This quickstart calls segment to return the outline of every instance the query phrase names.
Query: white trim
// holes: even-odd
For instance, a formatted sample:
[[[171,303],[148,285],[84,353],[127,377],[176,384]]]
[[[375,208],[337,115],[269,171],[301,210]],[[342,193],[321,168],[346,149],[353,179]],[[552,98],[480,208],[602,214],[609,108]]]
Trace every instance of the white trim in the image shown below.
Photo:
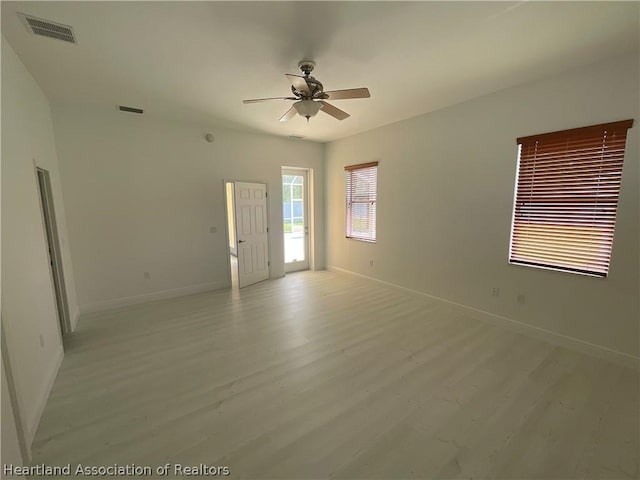
[[[82,305],[79,308],[80,314],[94,313],[137,304],[183,296],[231,287],[229,281],[218,281],[165,290],[138,295],[113,299]]]
[[[640,359],[632,355],[559,333],[548,330],[492,313],[471,307],[405,287],[371,277],[331,265],[327,267],[328,270],[356,276],[434,300],[446,303],[471,316],[475,319],[499,326],[514,332],[524,334],[547,342],[555,345],[564,347],[607,360],[622,366],[640,370]]]
[[[518,143],[517,156],[517,160],[516,173],[515,177],[513,194],[512,211],[510,234],[508,256],[508,261],[510,262],[512,251],[513,234],[515,219],[515,211],[517,194],[518,186],[518,182],[520,171],[521,149],[522,145]]]
[[[283,250],[284,268],[285,274],[300,271],[312,269],[311,248],[311,238],[313,235],[313,227],[310,216],[310,197],[312,193],[310,186],[310,169],[301,167],[291,167],[281,166],[281,183],[283,186],[283,177],[289,173],[294,174],[299,171],[303,177],[303,202],[304,210],[303,214],[304,222],[303,228],[305,229],[305,260],[287,263],[286,260],[286,240],[283,233]],[[285,199],[283,198],[283,204]]]
[[[29,452],[29,456],[31,453],[31,447],[41,418],[58,372],[64,356],[64,350],[60,348],[57,354],[51,370],[48,375],[43,387],[39,393],[35,409],[31,417],[26,420],[26,426],[25,439]]]
[[[317,270],[316,247],[316,226],[315,205],[316,207],[315,198],[316,192],[314,182],[315,182],[314,169],[312,168],[307,168],[308,190],[308,211],[309,233],[308,237],[309,251],[309,269],[313,271]]]
[[[77,327],[80,314],[80,310],[78,306],[74,306],[76,307],[71,315],[71,332],[75,331]]]
[[[68,294],[66,290],[66,286],[58,228],[58,223],[56,218],[50,174],[49,170],[40,166],[34,157],[33,162],[39,202],[44,239],[44,244],[50,275],[52,293],[55,301],[56,320],[59,326],[60,338],[62,344],[62,337],[73,331],[69,309]]]

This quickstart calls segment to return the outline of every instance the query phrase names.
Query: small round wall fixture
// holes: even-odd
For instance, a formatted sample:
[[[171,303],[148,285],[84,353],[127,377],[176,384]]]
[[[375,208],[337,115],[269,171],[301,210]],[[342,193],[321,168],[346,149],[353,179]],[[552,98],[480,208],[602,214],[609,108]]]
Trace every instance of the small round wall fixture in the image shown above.
[[[205,135],[205,138],[207,142],[212,143],[214,142],[214,135],[210,133],[209,133]]]

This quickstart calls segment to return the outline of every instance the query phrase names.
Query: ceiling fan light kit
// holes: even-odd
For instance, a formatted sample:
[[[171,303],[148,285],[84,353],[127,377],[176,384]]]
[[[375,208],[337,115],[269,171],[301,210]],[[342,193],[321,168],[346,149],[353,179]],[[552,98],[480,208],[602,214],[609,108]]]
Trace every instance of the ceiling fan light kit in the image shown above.
[[[301,116],[305,117],[309,122],[309,118],[315,116],[321,110],[324,105],[320,102],[317,102],[313,100],[301,100],[294,103],[293,107],[297,112]]]
[[[369,98],[370,94],[368,89],[364,87],[360,88],[330,91],[325,92],[322,83],[310,75],[315,67],[315,62],[305,60],[298,63],[299,68],[304,75],[285,74],[291,83],[291,90],[294,96],[243,100],[245,104],[274,100],[296,100],[292,107],[280,117],[280,122],[287,121],[297,114],[307,119],[307,121],[321,111],[339,120],[343,120],[349,117],[349,114],[330,104],[326,100],[336,100],[360,98]]]

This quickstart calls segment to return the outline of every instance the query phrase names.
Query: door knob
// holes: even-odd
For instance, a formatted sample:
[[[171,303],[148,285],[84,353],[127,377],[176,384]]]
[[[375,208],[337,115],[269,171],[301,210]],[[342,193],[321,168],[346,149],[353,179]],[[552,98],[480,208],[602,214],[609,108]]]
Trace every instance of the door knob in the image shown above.
[[[238,243],[243,243],[246,241],[244,240],[238,240]]]

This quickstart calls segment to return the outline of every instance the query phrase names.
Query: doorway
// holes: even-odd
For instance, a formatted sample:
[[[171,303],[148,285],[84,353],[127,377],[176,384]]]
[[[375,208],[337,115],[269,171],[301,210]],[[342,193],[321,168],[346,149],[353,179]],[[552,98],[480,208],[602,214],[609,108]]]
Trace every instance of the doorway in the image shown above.
[[[227,227],[227,236],[230,256],[231,282],[232,288],[238,288],[238,274],[237,251],[236,223],[235,220],[235,190],[233,182],[226,182],[225,184]]]
[[[304,169],[282,168],[283,205],[283,218],[285,273],[309,269],[309,194],[308,171]]]
[[[54,206],[49,172],[36,166],[39,195],[47,242],[48,256],[58,315],[60,331],[63,336],[69,334],[71,330],[70,318],[62,263],[62,259]]]
[[[225,196],[227,220],[228,243],[230,258],[230,273],[232,287],[242,288],[260,282],[269,278],[269,254],[268,231],[267,196],[267,185],[263,183],[232,181],[225,181]]]

